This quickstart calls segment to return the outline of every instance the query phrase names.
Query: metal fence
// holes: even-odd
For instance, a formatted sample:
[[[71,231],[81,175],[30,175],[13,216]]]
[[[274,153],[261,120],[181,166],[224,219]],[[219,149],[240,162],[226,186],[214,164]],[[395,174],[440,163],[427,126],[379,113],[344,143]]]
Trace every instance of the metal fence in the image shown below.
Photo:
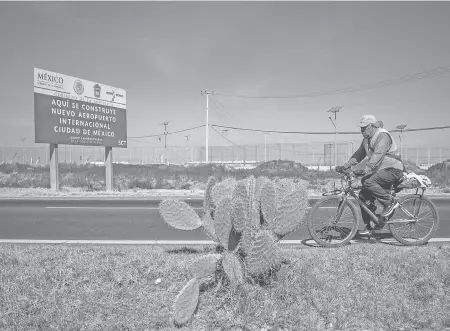
[[[208,156],[209,162],[259,162],[273,160],[289,160],[308,165],[334,165],[334,143],[297,144],[279,143],[280,144],[229,146],[209,146]],[[166,148],[158,147],[129,147],[125,149],[117,148],[113,149],[113,161],[132,164],[155,164],[160,163],[183,164],[191,162],[205,162],[205,146],[171,146]],[[49,163],[49,149],[47,145],[37,147],[0,147],[0,163],[16,163],[45,165]],[[64,145],[59,145],[58,152],[59,163],[71,163],[80,164],[104,162],[104,147],[95,147]],[[438,163],[450,158],[450,148],[425,148],[403,147],[402,154],[405,159],[411,161],[420,166]],[[348,160],[359,145],[353,142],[338,142],[336,159],[337,165],[341,165]]]

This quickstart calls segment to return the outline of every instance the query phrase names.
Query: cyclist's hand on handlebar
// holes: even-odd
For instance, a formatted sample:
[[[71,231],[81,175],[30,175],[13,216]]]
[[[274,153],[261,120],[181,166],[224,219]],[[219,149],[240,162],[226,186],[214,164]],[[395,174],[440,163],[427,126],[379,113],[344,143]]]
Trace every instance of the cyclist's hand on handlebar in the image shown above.
[[[353,179],[351,182],[350,186],[354,189],[358,189],[361,188],[362,184],[361,183],[361,179]]]
[[[336,166],[335,171],[339,173],[342,173],[346,171],[344,170],[348,169],[343,166]]]
[[[353,172],[355,176],[364,176],[365,174],[365,170],[363,169],[356,169],[358,170],[354,170]]]

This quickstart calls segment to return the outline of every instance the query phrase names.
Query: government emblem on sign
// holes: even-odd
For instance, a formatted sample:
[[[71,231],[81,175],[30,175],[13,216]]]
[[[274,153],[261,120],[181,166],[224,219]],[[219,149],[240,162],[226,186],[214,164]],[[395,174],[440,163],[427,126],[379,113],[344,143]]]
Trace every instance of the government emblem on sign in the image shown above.
[[[94,96],[98,98],[100,98],[101,90],[101,88],[99,84],[95,84],[94,87]]]
[[[76,80],[73,87],[75,92],[79,95],[81,95],[84,91],[84,86],[82,82],[83,81],[77,80]]]

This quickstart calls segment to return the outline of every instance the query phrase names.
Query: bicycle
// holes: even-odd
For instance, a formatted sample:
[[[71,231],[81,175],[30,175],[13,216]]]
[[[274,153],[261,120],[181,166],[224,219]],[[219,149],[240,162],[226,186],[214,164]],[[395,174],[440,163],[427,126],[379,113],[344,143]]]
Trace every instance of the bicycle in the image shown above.
[[[363,187],[360,185],[353,188],[355,176],[352,171],[343,171],[341,179],[342,187],[322,194],[324,197],[315,203],[312,208],[308,220],[308,229],[311,236],[317,244],[326,247],[338,247],[348,244],[355,236],[360,224],[360,217],[355,203],[350,200],[351,197],[366,211],[377,230],[382,230],[387,224],[393,237],[399,242],[408,246],[425,245],[434,234],[439,225],[439,217],[437,208],[431,200],[424,195],[427,187],[430,183],[414,174],[407,178],[416,178],[418,183],[415,187],[416,193],[403,196],[398,199],[399,205],[387,218],[382,217],[371,210],[361,198],[356,193]],[[402,186],[403,178],[389,188],[389,193],[395,198],[397,193],[406,187]],[[423,235],[418,235],[419,231],[427,229]],[[349,215],[348,221],[344,220]],[[322,217],[324,222],[319,222]],[[420,194],[419,189],[423,190]]]

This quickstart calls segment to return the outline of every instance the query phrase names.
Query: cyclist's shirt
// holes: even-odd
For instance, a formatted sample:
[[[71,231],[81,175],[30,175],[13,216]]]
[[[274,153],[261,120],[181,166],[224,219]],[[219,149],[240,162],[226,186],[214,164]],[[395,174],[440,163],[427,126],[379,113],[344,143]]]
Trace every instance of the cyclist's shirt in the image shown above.
[[[369,159],[366,165],[366,172],[373,173],[380,169],[393,168],[403,170],[404,168],[396,144],[394,140],[388,131],[379,127],[371,138],[364,138],[358,150],[353,154],[352,159],[354,158],[358,163],[362,161],[367,156]]]

